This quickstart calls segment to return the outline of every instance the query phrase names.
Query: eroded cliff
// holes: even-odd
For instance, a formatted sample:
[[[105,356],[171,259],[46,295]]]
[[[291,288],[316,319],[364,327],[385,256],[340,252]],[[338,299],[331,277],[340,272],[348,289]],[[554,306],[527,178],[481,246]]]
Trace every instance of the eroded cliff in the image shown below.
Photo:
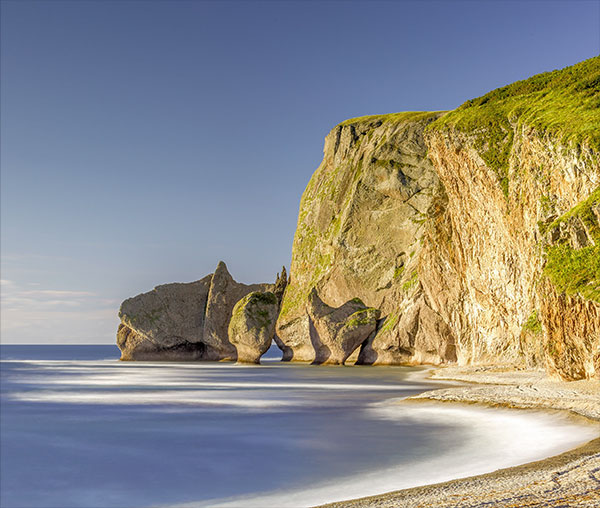
[[[312,319],[309,312],[310,294],[314,290],[327,305],[338,307],[357,296],[368,306],[378,308],[385,317],[378,322],[378,331],[364,346],[360,356],[360,363],[387,363],[454,360],[454,339],[442,322],[437,323],[435,314],[424,299],[417,272],[427,212],[439,186],[438,178],[426,154],[423,130],[443,113],[418,113],[418,112],[360,118],[347,121],[335,127],[325,139],[324,160],[311,179],[302,198],[293,249],[290,283],[285,293],[277,328],[278,341],[286,360],[314,361],[317,354],[311,337]],[[437,326],[446,335],[443,340],[431,340],[428,326]]]
[[[315,353],[309,339],[308,295],[314,287],[325,303],[336,306],[355,296],[383,312],[375,333],[361,345],[358,363],[437,363],[456,360],[462,364],[494,364],[544,366],[567,380],[597,376],[600,371],[600,167],[600,58],[594,58],[563,70],[546,73],[494,91],[449,113],[408,113],[358,118],[339,124],[326,138],[323,160],[303,194],[294,242],[290,284],[285,293],[277,328],[285,359],[313,361]]]
[[[324,157],[302,196],[293,247],[290,281],[283,270],[275,285],[246,286],[235,282],[221,263],[214,274],[194,283],[165,285],[123,302],[117,341],[125,359],[237,359],[255,362],[269,345],[277,312],[275,341],[283,351],[283,360],[343,363],[351,356],[358,364],[457,363],[539,367],[568,380],[600,376],[600,56],[565,69],[539,75],[493,91],[450,112],[408,112],[351,119],[336,126],[325,139]],[[268,308],[259,307],[258,296],[239,301],[253,291],[273,291]],[[232,311],[237,302],[236,320],[230,325]]]

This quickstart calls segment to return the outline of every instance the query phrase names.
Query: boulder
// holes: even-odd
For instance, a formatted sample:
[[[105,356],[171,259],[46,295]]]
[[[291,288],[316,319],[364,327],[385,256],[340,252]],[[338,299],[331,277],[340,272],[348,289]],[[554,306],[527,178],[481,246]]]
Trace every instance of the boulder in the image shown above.
[[[388,315],[378,323],[377,332],[371,335],[361,346],[360,352],[356,364],[364,365],[421,364],[419,363],[438,364],[456,361],[455,339],[450,329],[441,318],[426,305],[423,296],[399,314]],[[440,341],[439,337],[445,339]]]
[[[360,299],[354,298],[336,309],[323,303],[314,287],[309,296],[309,302],[307,307],[310,337],[315,353],[314,363],[323,364],[343,364],[347,359],[375,330],[380,313],[377,309],[367,307]]]
[[[279,303],[276,294],[269,292],[252,292],[240,300],[234,307],[228,329],[230,341],[236,349],[238,362],[258,364],[262,355],[268,350],[273,340],[278,312]]]

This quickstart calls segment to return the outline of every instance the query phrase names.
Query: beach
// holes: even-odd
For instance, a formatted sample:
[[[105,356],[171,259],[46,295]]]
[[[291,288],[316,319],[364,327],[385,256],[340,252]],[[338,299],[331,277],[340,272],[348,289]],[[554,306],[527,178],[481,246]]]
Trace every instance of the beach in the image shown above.
[[[541,460],[480,475],[358,499],[322,505],[331,508],[348,508],[371,507],[387,508],[418,507],[535,507],[600,507],[600,438],[596,438],[572,450]],[[459,386],[428,391],[397,402],[404,405],[435,401],[446,404],[451,402],[459,406],[466,404],[554,412],[568,413],[571,418],[591,426],[600,434],[600,382],[593,380],[583,380],[569,383],[549,378],[543,372],[530,370],[513,370],[491,367],[451,367],[433,369],[430,379],[464,382]]]
[[[599,435],[582,414],[570,417],[565,411],[530,409],[521,411],[471,404],[438,402],[423,397],[481,386],[466,382],[431,379],[429,367],[331,367],[281,363],[275,353],[258,366],[203,362],[195,363],[117,362],[114,346],[2,346],[1,422],[3,431],[0,452],[3,474],[0,505],[8,507],[81,507],[166,506],[303,507],[373,496],[384,500],[383,493],[483,474],[543,459],[576,448]],[[45,471],[32,486],[31,463]]]

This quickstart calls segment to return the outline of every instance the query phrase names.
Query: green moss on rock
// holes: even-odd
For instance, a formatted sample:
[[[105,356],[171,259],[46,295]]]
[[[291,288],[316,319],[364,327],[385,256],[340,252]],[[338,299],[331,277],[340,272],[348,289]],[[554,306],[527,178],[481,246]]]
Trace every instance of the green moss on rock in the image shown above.
[[[539,322],[538,314],[536,310],[534,310],[523,325],[523,330],[531,333],[535,335],[538,335],[542,333],[542,326],[540,320]]]
[[[551,281],[558,290],[570,295],[577,294],[600,303],[600,249],[598,245],[590,246],[580,249],[574,249],[568,244],[564,243],[550,247],[547,251],[547,262],[544,268],[544,273]]]
[[[418,274],[416,270],[412,272],[410,279],[403,283],[402,288],[405,291],[409,291],[416,287],[419,283]]]
[[[574,217],[578,217],[586,227],[592,238],[594,244],[575,250],[566,239],[561,239],[557,243],[546,248],[547,261],[544,269],[544,273],[559,291],[570,295],[577,294],[587,299],[600,302],[600,225],[592,207],[600,205],[600,186],[591,195],[568,212],[554,221],[547,229],[551,230]]]

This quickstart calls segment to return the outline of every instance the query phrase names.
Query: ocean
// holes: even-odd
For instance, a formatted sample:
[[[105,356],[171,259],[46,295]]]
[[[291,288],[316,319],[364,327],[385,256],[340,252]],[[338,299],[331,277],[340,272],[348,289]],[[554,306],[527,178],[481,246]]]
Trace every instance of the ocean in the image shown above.
[[[84,508],[194,506],[304,506],[374,494],[486,472],[548,456],[573,447],[595,437],[593,431],[566,418],[541,412],[491,409],[432,403],[396,404],[397,399],[449,384],[425,380],[425,368],[344,366],[332,367],[280,363],[277,349],[272,348],[259,366],[213,363],[119,362],[117,346],[0,346],[0,377],[0,505],[4,508],[41,507]]]

